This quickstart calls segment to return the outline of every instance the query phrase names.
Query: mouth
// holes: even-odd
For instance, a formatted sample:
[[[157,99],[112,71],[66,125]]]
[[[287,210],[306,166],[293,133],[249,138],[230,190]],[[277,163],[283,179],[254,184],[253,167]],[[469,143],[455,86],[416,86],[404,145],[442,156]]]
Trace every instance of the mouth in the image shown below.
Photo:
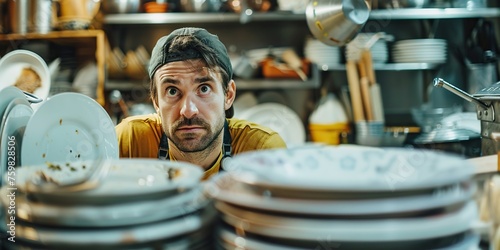
[[[200,126],[184,126],[177,128],[177,132],[184,134],[188,134],[199,133],[203,130],[204,130],[204,128]]]

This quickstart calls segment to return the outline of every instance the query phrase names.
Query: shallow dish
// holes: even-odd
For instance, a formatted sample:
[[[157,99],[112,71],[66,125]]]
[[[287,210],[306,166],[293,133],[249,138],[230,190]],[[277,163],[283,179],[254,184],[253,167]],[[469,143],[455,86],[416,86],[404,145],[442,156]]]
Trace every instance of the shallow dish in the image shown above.
[[[151,199],[158,199],[194,188],[199,184],[203,174],[202,169],[198,166],[183,162],[162,161],[155,159],[115,159],[73,162],[53,162],[36,165],[26,165],[16,170],[16,184],[19,191],[34,196],[41,202],[55,204],[108,204],[118,202],[133,201]],[[87,173],[98,165],[103,163],[102,167],[110,170],[99,179],[99,185],[94,188],[77,192],[67,191],[62,188],[58,190],[34,184],[34,178],[42,172],[54,185],[74,183],[84,179]]]
[[[0,132],[0,167],[0,176],[2,176],[8,171],[13,168],[14,169],[20,165],[21,150],[22,144],[22,140],[26,126],[33,113],[33,110],[30,106],[29,102],[23,97],[17,98],[11,101],[5,112],[1,121]],[[2,179],[0,179],[0,186],[2,186]]]
[[[282,104],[276,103],[264,103],[252,107],[245,110],[238,115],[238,118],[247,120],[270,128],[280,134],[280,135],[288,146],[299,145],[304,144],[305,140],[305,128],[300,118],[293,110]]]
[[[343,199],[332,194],[330,199],[315,199],[315,197],[301,197],[299,193],[296,198],[292,197],[298,192],[289,193],[287,198],[277,195],[271,190],[259,190],[239,182],[232,178],[231,174],[223,173],[213,178],[207,183],[205,191],[217,200],[243,207],[287,214],[316,215],[360,216],[358,217],[377,216],[377,218],[395,216],[401,216],[405,214],[420,213],[426,210],[438,209],[465,203],[475,194],[476,186],[469,183],[465,183],[448,186],[416,194],[404,196],[395,193],[393,197],[356,197],[354,196]]]
[[[112,120],[102,106],[93,99],[83,94],[67,92],[55,95],[41,104],[27,124],[21,152],[30,152],[26,154],[22,154],[21,161],[21,165],[31,165],[42,164],[46,162],[56,162],[65,161],[67,162],[100,159],[118,159],[118,141]]]
[[[222,220],[237,229],[259,235],[284,239],[311,241],[322,239],[351,242],[378,242],[403,241],[429,239],[447,236],[465,232],[470,229],[472,221],[478,216],[476,204],[472,200],[455,211],[451,211],[442,214],[411,218],[378,219],[362,220],[316,217],[307,217],[287,216],[280,214],[268,214],[260,212],[247,210],[218,201],[215,206],[222,214]]]
[[[425,189],[453,184],[471,179],[475,170],[473,166],[462,157],[429,150],[421,150],[398,148],[380,148],[351,145],[327,146],[322,145],[306,144],[306,145],[284,149],[274,149],[262,151],[249,152],[232,157],[225,165],[225,169],[229,172],[239,181],[252,185],[265,188],[287,190],[292,192],[301,191],[330,192],[383,192]]]

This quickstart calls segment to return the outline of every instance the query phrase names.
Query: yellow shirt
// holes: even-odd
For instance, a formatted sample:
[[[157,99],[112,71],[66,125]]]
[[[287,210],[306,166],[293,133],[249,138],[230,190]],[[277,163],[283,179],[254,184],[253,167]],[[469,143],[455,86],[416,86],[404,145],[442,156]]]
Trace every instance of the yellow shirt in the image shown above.
[[[157,158],[160,140],[163,133],[160,118],[157,114],[150,114],[148,115],[133,116],[125,119],[116,126],[116,130],[118,138],[119,152],[121,158]],[[286,148],[286,144],[278,133],[266,127],[247,121],[234,118],[227,119],[231,137],[232,155],[248,151],[278,148]],[[219,171],[222,158],[222,151],[214,165],[205,171],[204,180],[215,174]],[[171,161],[175,159],[170,155]]]

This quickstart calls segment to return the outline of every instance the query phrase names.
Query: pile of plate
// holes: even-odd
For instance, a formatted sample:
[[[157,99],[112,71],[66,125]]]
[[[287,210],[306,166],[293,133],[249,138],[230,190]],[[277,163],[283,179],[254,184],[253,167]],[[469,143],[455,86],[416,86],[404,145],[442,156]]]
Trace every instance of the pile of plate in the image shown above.
[[[446,40],[442,39],[412,39],[406,40],[398,41],[393,45],[392,54],[394,62],[399,63],[442,63],[446,62],[447,54],[447,44]]]
[[[15,242],[7,246],[16,249],[203,249],[213,241],[211,226],[217,214],[210,201],[203,194],[200,179],[203,175],[202,169],[197,166],[186,163],[145,159],[122,159],[114,160],[71,162],[60,162],[22,167],[17,169],[16,174],[15,185],[0,188],[2,210],[2,231],[7,232],[6,239],[15,235]],[[10,226],[13,222],[11,216],[15,217],[15,226]],[[10,197],[15,195],[15,205]],[[3,238],[3,242],[12,242]]]
[[[312,62],[318,65],[319,68],[323,70],[327,70],[331,68],[340,64],[341,60],[341,54],[340,49],[341,48],[327,45],[316,39],[308,38],[306,41],[304,48],[304,55]]]
[[[435,152],[392,148],[383,149],[357,146],[326,146],[309,145],[301,147],[253,152],[235,156],[225,166],[228,171],[215,177],[206,187],[205,191],[214,198],[222,222],[217,231],[216,244],[222,249],[337,249],[469,249],[478,244],[479,239],[470,229],[477,216],[476,204],[472,199],[476,189],[472,176],[475,170],[462,158]]]

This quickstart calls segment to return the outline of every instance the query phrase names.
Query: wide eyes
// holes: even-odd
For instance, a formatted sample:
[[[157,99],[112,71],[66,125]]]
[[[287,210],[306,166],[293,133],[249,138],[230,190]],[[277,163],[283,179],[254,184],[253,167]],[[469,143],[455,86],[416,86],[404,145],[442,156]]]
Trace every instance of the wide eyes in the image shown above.
[[[205,94],[210,92],[211,88],[209,85],[201,85],[199,88],[199,90],[201,94]]]
[[[198,87],[197,92],[198,95],[205,95],[210,93],[212,89],[212,87],[211,86],[207,84],[203,84]],[[167,96],[171,96],[172,97],[180,95],[180,90],[175,87],[170,86],[170,87],[167,88],[166,91]]]
[[[173,87],[168,87],[166,91],[168,96],[174,96],[178,94],[178,89]]]

